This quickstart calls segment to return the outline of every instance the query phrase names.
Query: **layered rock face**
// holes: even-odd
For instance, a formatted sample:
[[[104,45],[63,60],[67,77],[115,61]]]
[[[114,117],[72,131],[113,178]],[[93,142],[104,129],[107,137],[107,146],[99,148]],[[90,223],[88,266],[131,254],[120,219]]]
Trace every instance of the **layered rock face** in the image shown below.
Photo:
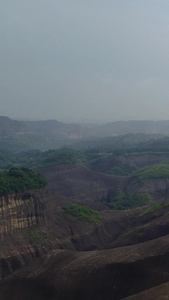
[[[17,193],[7,194],[0,197],[0,232],[1,246],[0,273],[1,279],[25,264],[30,261],[38,255],[37,250],[37,245],[31,236],[31,230],[35,235],[34,231],[41,225],[45,226],[47,223],[47,213],[45,197],[43,197],[44,193],[39,193],[31,191],[24,193]]]
[[[66,200],[53,194],[48,190],[42,190],[37,191],[37,190],[28,191],[23,193],[10,193],[0,197],[0,237],[1,241],[0,256],[0,278],[3,278],[15,271],[17,269],[25,265],[34,259],[48,252],[54,248],[63,248],[74,249],[74,247],[70,237],[70,232],[71,230],[64,217],[64,215],[60,207],[60,203],[65,204]]]
[[[26,193],[28,194],[9,194],[0,197],[0,240],[4,239],[7,235],[11,234],[17,230],[18,229],[25,228],[39,224],[38,223],[38,212],[39,206],[37,202],[33,197],[34,196],[30,193]]]

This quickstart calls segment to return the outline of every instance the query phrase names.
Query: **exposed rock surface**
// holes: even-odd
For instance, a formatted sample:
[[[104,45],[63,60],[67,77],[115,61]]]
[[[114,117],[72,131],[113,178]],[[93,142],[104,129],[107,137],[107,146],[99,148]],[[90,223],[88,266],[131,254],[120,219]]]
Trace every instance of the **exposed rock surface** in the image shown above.
[[[143,181],[138,181],[136,178],[128,176],[112,176],[97,172],[90,169],[84,166],[80,165],[58,165],[60,166],[48,167],[40,169],[39,168],[39,172],[47,178],[49,183],[50,188],[56,193],[74,200],[78,201],[93,202],[101,200],[105,198],[109,190],[116,191],[121,190],[127,193],[147,193],[153,196],[156,200],[168,198],[169,194],[169,178],[159,179],[150,179]]]
[[[124,165],[134,169],[142,168],[156,164],[166,162],[168,162],[169,158],[169,154],[167,153],[155,153],[157,154],[149,153],[142,153],[140,154],[138,153],[134,155],[132,152],[132,155],[123,155],[116,157],[109,156],[105,158],[102,158],[93,164],[93,169],[98,172],[110,172],[113,167],[120,165]]]
[[[112,176],[97,172],[94,171],[82,165],[57,165],[59,166],[49,167],[39,169],[39,172],[47,178],[50,188],[56,193],[68,197],[72,199],[85,200],[85,202],[90,201],[94,202],[94,201],[102,199],[107,193],[110,188],[115,189],[123,189],[127,182],[129,178],[120,176]]]
[[[9,289],[13,289],[14,282],[19,282],[18,290],[26,290],[24,279],[29,281],[31,288],[40,283],[44,283],[49,291],[53,291],[55,297],[48,299],[83,300],[102,300],[121,299],[132,294],[141,292],[142,290],[150,288],[158,284],[169,281],[169,266],[167,262],[169,259],[169,236],[168,236],[141,244],[113,249],[87,252],[79,252],[63,250],[53,250],[47,255],[43,256],[22,270],[12,275],[8,280],[1,284],[0,292],[0,296],[3,297],[7,285]]]
[[[141,299],[148,300],[168,300],[169,298],[169,282],[162,284],[158,286],[147,290],[138,294],[133,295],[126,298],[123,299],[125,300],[143,300]]]
[[[101,185],[101,194],[110,186],[118,188],[129,182],[129,178],[113,177],[91,171],[87,168],[75,165],[59,169],[59,167],[46,169],[44,174],[48,175],[53,192],[48,189],[15,194],[9,194],[0,198],[0,236],[1,240],[0,259],[0,276],[1,280],[0,293],[0,299],[7,300],[36,299],[71,300],[110,300],[115,299],[119,300],[151,288],[169,281],[169,217],[169,202],[161,202],[158,210],[143,214],[148,207],[139,208],[125,211],[112,211],[94,201],[90,202],[93,189],[90,185],[90,180],[94,184]],[[80,203],[98,210],[101,216],[100,222],[94,225],[82,222],[71,216],[66,215],[61,208],[76,200]],[[80,200],[75,197],[77,190],[74,191],[76,179],[78,184],[86,194],[89,188],[89,197],[87,202],[81,196]],[[66,198],[62,195],[72,195]],[[61,195],[56,195],[59,190]],[[158,188],[158,184],[153,186]]]

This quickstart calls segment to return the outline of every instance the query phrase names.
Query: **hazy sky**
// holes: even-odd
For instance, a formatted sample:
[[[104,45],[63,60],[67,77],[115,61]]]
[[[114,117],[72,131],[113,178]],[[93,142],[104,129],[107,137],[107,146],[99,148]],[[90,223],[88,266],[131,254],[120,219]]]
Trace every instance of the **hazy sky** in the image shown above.
[[[61,0],[0,0],[0,11],[1,62],[0,71],[0,115],[6,115],[12,118],[39,119],[56,119],[65,121],[96,120],[103,120],[107,121],[137,119],[169,119],[169,1],[157,0]]]

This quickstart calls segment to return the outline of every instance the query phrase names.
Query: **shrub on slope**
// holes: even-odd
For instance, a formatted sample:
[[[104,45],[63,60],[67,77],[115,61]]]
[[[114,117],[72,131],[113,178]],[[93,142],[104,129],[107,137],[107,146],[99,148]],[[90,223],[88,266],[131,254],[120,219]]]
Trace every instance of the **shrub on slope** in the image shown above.
[[[76,218],[81,221],[92,224],[95,224],[99,222],[101,218],[99,213],[96,211],[92,209],[87,206],[83,206],[76,203],[72,203],[66,207],[63,207],[62,209],[66,215],[67,214],[68,214]]]
[[[169,164],[167,163],[160,163],[162,164],[158,164],[151,166],[143,168],[133,173],[132,176],[136,177],[139,181],[143,181],[147,179],[156,179],[165,178],[169,178]]]

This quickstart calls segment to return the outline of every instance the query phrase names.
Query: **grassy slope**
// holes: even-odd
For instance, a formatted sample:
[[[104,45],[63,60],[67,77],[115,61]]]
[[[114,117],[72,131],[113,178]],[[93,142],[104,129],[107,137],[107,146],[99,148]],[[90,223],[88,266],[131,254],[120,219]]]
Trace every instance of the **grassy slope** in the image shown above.
[[[138,180],[143,181],[149,179],[169,178],[169,164],[167,163],[163,163],[159,164],[143,168],[133,173],[132,176],[136,177]]]

